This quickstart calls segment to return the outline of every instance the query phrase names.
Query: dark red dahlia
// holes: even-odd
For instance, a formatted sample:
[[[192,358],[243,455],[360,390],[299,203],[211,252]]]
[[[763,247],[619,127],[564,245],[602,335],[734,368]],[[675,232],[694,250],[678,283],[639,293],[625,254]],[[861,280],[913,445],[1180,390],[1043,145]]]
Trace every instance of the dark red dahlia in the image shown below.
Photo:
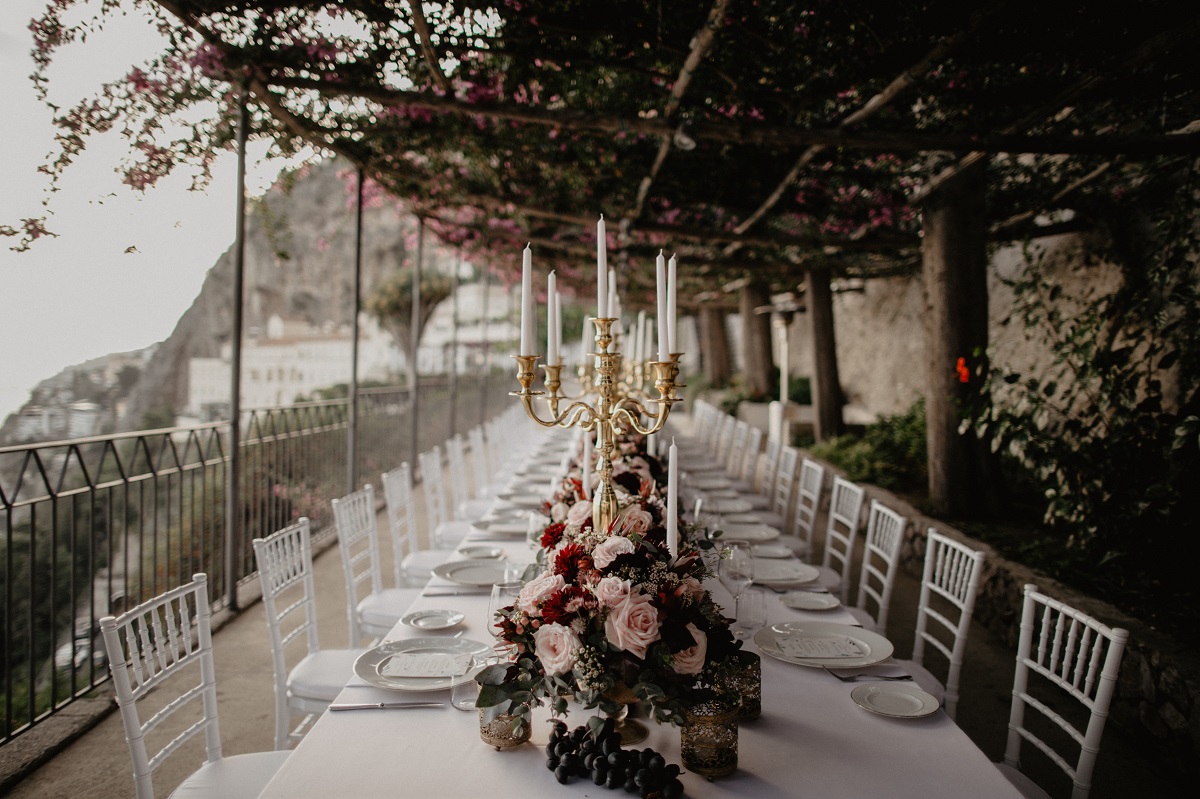
[[[594,607],[596,603],[593,596],[581,586],[575,585],[568,585],[550,596],[544,603],[541,610],[542,618],[544,623],[556,623],[568,626],[582,608],[589,607]]]
[[[580,572],[592,569],[592,558],[577,542],[565,546],[558,554],[555,559],[554,573],[561,575],[568,584],[576,583]]]
[[[543,549],[552,549],[558,544],[562,537],[565,527],[565,523],[552,523],[546,527],[540,540],[540,544]]]

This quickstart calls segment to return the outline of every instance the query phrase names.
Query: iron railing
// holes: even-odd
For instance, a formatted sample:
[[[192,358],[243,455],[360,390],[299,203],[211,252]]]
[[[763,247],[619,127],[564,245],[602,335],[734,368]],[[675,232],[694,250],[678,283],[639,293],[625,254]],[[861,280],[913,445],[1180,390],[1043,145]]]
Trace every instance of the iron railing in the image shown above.
[[[215,593],[226,585],[227,562],[235,565],[235,586],[256,577],[251,541],[306,515],[313,520],[316,538],[331,536],[330,500],[358,487],[348,485],[349,400],[340,399],[245,411],[241,418],[240,526],[226,523],[229,422],[0,448],[0,669],[3,717],[0,744],[26,731],[109,679],[96,619],[108,613],[116,613],[189,580],[195,572],[206,571]],[[417,391],[418,441],[411,441],[413,398],[406,388],[371,388],[358,391],[356,471],[359,483],[378,482],[381,472],[450,437],[453,417],[471,426],[504,407],[511,376],[494,374],[489,377],[459,377],[453,393],[448,378],[422,379]],[[221,593],[211,598],[214,609],[230,605],[231,596]],[[240,530],[236,541],[230,541],[230,529]]]

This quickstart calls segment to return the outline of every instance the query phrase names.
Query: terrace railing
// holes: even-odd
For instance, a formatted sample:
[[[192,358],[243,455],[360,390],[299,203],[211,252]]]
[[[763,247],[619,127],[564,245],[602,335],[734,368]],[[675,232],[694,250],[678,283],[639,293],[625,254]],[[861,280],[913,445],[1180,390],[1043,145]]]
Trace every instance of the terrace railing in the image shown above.
[[[348,464],[349,401],[338,399],[245,411],[241,425],[240,525],[229,525],[226,499],[230,425],[225,422],[0,448],[0,691],[2,695],[1,744],[26,731],[109,679],[96,619],[123,610],[207,571],[216,593],[226,584],[227,563],[234,564],[234,586],[255,580],[252,538],[265,536],[304,515],[312,519],[318,540],[331,537],[330,499],[350,492]],[[470,426],[503,408],[509,381],[506,374],[488,377],[459,377],[454,392],[445,377],[420,381],[416,399],[421,425],[412,424],[413,396],[405,387],[359,389],[355,454],[358,483],[377,482],[380,474],[452,435],[451,418]],[[213,609],[236,605],[226,593],[212,596]]]

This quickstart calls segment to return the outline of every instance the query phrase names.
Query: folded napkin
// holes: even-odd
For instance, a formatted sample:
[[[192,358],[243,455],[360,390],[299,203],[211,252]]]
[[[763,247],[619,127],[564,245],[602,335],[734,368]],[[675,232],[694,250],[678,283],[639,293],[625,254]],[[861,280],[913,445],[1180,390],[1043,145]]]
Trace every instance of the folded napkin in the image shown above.
[[[853,677],[863,675],[878,677],[905,677],[910,675],[899,663],[881,663],[869,666],[844,668],[827,667],[827,671],[842,677]]]
[[[465,654],[419,652],[417,653],[400,653],[392,656],[379,670],[380,675],[391,677],[436,677],[459,676],[467,673],[471,665],[472,657],[469,653]]]

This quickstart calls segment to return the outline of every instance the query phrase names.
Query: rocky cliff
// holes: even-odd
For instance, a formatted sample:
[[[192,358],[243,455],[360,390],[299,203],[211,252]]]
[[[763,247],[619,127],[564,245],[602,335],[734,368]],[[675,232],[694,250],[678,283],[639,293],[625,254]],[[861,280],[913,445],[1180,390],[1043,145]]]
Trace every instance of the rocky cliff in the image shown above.
[[[252,204],[246,227],[244,287],[244,322],[247,332],[264,325],[271,315],[302,318],[313,324],[350,322],[353,308],[355,228],[353,178],[342,162],[330,161],[307,167],[272,189],[264,198]],[[186,406],[189,358],[218,356],[221,343],[230,339],[233,316],[234,254],[231,247],[208,272],[199,295],[146,366],[142,379],[131,395],[120,427],[135,430],[150,411],[174,411]],[[415,220],[400,214],[394,204],[370,203],[364,213],[362,275],[364,296],[385,276],[401,266],[409,249],[415,247]],[[431,249],[425,261],[446,257]]]

